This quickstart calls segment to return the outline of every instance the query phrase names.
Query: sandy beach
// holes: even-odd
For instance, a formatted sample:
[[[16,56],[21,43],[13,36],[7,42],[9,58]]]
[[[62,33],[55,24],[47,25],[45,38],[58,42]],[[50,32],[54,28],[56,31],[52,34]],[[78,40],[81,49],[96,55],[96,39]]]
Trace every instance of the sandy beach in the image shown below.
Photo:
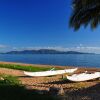
[[[27,89],[33,89],[35,90],[40,92],[38,93],[48,92],[50,88],[50,87],[57,88],[63,88],[63,89],[65,96],[62,97],[67,98],[71,98],[71,94],[72,95],[73,95],[72,97],[75,98],[79,98],[74,100],[99,100],[98,98],[100,98],[100,94],[99,96],[100,90],[100,80],[94,80],[86,82],[77,82],[79,83],[70,82],[67,80],[66,79],[66,74],[63,75],[64,80],[63,78],[62,80],[62,75],[60,75],[49,77],[28,77],[24,75],[23,71],[19,70],[11,69],[4,68],[0,68],[0,74],[5,74],[10,75],[17,76],[19,80],[20,80],[22,84],[26,86]],[[100,71],[100,69],[98,68],[80,68],[74,73],[80,73],[86,71],[86,70],[90,72]],[[4,62],[0,62],[0,64],[20,64],[28,67],[29,65],[33,66],[32,64],[24,64],[20,63]],[[46,65],[48,66],[44,65],[36,65],[34,66],[42,67],[51,67],[53,66]],[[54,66],[54,67],[58,67],[62,69],[64,69],[67,67],[58,66]],[[80,97],[84,99],[79,99]],[[75,99],[71,99],[73,100]]]

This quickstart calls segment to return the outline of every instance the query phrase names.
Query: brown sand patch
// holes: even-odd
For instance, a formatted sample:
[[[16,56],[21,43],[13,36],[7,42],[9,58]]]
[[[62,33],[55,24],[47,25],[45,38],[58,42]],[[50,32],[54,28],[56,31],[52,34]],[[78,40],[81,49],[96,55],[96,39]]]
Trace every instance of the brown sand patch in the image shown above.
[[[77,83],[73,83],[66,80],[62,80],[62,76],[63,75],[59,75],[50,77],[29,77],[24,75],[23,71],[11,69],[4,68],[0,68],[0,74],[5,74],[9,75],[18,76],[19,80],[21,80],[22,84],[28,87],[35,89],[39,89],[42,90],[40,89],[44,90],[42,89],[46,90],[44,89],[48,90],[50,86],[51,87],[62,87],[67,90],[70,90],[76,88],[76,89],[79,88],[84,87],[85,88],[90,87],[98,83],[98,81],[83,82]],[[66,79],[66,77],[64,74],[63,77],[65,77]]]
[[[20,81],[21,79],[22,84],[26,86],[26,88],[31,89],[33,89],[41,91],[41,90],[46,91],[44,90],[48,91],[50,87],[62,87],[64,90],[66,94],[65,96],[66,100],[99,100],[100,98],[99,99],[100,95],[99,97],[100,89],[100,80],[89,81],[87,82],[82,82],[76,83],[70,82],[66,80],[62,80],[62,79],[62,75],[60,75],[49,77],[29,77],[25,75],[24,75],[23,71],[13,69],[1,68],[0,69],[0,74],[5,74],[10,75],[17,76]],[[100,71],[100,69],[98,68],[79,68],[78,71],[74,72],[76,73],[80,73],[85,71],[94,72],[96,71]],[[37,66],[44,67],[44,66],[47,67],[46,65],[35,65]],[[3,61],[3,64],[8,64],[8,63],[9,62],[5,62],[5,63]],[[64,77],[66,78],[66,74],[64,75],[63,76]],[[10,64],[16,64],[14,63],[9,63]],[[24,66],[26,65],[27,67],[27,64],[24,64]],[[83,98],[84,99],[79,99],[79,98]],[[64,66],[63,68],[65,69]],[[17,64],[19,64],[18,62]],[[22,63],[21,65],[23,65]],[[57,67],[59,67],[58,65]],[[30,67],[30,64],[29,65]],[[49,68],[49,65],[48,66]],[[95,98],[97,99],[94,99]]]

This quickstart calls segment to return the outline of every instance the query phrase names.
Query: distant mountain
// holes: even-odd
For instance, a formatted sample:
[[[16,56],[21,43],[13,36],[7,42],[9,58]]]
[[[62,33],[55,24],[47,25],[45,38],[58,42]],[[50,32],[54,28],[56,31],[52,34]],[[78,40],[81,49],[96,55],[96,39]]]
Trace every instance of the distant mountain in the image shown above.
[[[65,51],[67,52],[63,51],[59,51],[51,49],[41,49],[39,50],[30,50],[16,51],[12,51],[4,53],[2,54],[94,54],[92,53],[86,53],[74,51]]]

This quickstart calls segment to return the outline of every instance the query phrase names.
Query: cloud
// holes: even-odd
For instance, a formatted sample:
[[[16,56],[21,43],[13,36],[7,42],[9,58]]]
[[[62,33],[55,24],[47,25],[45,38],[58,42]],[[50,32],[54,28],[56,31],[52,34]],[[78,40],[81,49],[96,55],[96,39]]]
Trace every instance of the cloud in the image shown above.
[[[7,48],[8,46],[0,44],[0,48]]]
[[[70,50],[75,51],[83,52],[92,53],[100,53],[100,47],[96,47],[84,46],[77,46],[79,47],[70,48]]]
[[[15,51],[29,50],[33,50],[46,49],[51,49],[61,51],[75,51],[82,52],[91,53],[95,53],[100,54],[100,47],[98,46],[99,47],[91,46],[85,46],[82,44],[77,45],[79,46],[71,47],[66,47],[58,46],[54,46],[40,47],[36,47],[32,46],[26,47],[13,47],[1,44],[0,45],[0,52],[13,51],[17,50]]]
[[[13,47],[13,50],[20,50],[18,51],[23,50],[34,50],[45,49],[49,49],[60,50],[61,51],[65,49],[66,48],[58,47],[51,47],[47,46],[49,47],[23,47],[17,48],[19,47]]]
[[[100,55],[100,47],[84,46],[81,44],[79,46],[73,47],[60,47],[62,46],[55,47],[57,46],[52,47],[48,46],[49,47],[31,47],[33,46],[29,47],[23,47],[17,48],[19,47],[14,47],[11,49],[19,51],[24,50],[33,50],[46,49],[51,49],[61,51],[76,51],[80,52],[93,53],[99,53]]]
[[[0,53],[3,52],[4,52],[8,51],[10,47],[6,45],[0,44]]]

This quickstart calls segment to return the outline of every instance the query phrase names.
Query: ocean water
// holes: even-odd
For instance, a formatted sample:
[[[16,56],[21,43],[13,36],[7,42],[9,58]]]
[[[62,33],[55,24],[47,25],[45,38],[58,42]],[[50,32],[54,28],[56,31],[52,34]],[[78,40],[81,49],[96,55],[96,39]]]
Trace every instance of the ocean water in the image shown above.
[[[99,55],[95,54],[0,54],[0,61],[15,62],[25,63],[36,64],[42,64],[47,65],[45,64],[49,65],[47,64],[51,65],[55,65],[68,66],[77,66],[81,67],[79,66],[84,67],[100,67],[100,55],[98,54]]]

